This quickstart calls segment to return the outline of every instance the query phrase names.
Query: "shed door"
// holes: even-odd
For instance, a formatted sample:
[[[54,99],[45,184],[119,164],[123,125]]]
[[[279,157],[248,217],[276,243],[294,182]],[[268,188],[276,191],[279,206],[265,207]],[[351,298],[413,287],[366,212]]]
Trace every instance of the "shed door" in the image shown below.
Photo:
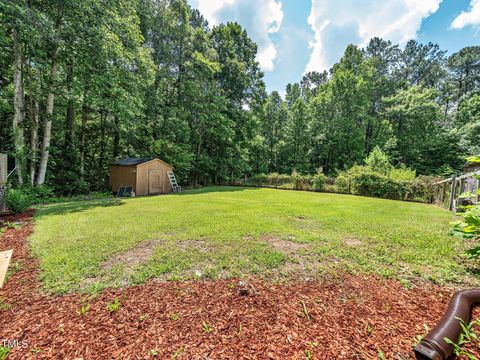
[[[149,170],[149,194],[154,194],[163,193],[163,177],[164,173],[163,170]]]

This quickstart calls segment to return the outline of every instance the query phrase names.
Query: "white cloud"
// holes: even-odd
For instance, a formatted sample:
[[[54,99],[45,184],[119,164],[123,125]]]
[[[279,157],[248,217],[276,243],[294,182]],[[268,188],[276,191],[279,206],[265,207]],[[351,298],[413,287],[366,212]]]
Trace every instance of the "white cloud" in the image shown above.
[[[358,0],[344,0],[340,1],[320,0],[312,0],[312,6],[308,22],[315,34],[314,40],[310,45],[313,49],[306,71],[329,69],[341,56],[346,46],[351,43],[363,46],[373,37],[377,36],[398,43],[404,43],[410,39],[415,38],[417,33],[421,26],[422,20],[437,11],[442,0],[365,0],[360,3]]]
[[[258,50],[257,59],[263,71],[272,71],[274,68],[274,61],[277,56],[277,50],[270,36],[270,35],[279,31],[283,20],[283,15],[282,4],[280,0],[190,0],[191,6],[198,8],[211,25],[217,25],[220,23],[230,21],[236,21],[246,28],[248,35],[258,44]]]
[[[461,29],[467,26],[480,26],[480,0],[471,0],[470,7],[469,11],[462,11],[454,20],[451,25],[451,28],[456,29]]]

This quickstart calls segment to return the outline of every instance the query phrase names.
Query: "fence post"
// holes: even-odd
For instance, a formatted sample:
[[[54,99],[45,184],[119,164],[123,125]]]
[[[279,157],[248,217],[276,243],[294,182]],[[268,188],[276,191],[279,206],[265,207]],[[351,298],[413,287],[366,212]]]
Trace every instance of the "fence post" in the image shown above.
[[[477,192],[474,194],[478,195],[475,197],[475,204],[478,204],[479,203],[480,195],[480,178],[476,180],[476,186],[477,184],[475,191]]]
[[[455,210],[455,201],[456,183],[456,177],[455,173],[452,177],[452,182],[450,198],[449,210],[451,211]]]
[[[0,152],[0,213],[2,213],[6,211],[6,203],[5,198],[6,194],[7,172],[7,154],[1,154]]]

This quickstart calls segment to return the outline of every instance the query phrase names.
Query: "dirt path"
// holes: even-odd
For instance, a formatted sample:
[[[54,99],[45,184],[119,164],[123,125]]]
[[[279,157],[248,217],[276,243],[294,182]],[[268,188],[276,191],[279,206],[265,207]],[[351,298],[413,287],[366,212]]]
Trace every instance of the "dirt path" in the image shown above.
[[[322,281],[285,284],[274,284],[251,278],[250,283],[257,290],[255,295],[243,296],[238,293],[238,280],[170,282],[149,282],[145,285],[116,290],[106,290],[93,299],[76,294],[57,296],[40,293],[38,261],[30,256],[25,240],[33,230],[30,213],[20,218],[10,219],[28,222],[22,228],[8,229],[0,236],[0,250],[14,248],[13,262],[15,270],[0,293],[0,340],[17,340],[20,347],[12,349],[7,359],[171,359],[343,359],[377,359],[382,352],[386,359],[411,359],[411,348],[415,336],[423,333],[423,323],[431,327],[440,318],[453,291],[428,284],[421,288],[406,289],[397,282],[373,277],[344,275]]]

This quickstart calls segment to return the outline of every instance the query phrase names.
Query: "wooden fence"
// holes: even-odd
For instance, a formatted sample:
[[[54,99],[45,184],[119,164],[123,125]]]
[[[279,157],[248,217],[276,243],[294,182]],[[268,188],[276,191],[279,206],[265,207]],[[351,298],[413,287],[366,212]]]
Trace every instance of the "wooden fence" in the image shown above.
[[[434,202],[438,205],[448,209],[455,212],[458,206],[475,204],[480,203],[478,192],[480,185],[476,175],[480,175],[480,170],[459,175],[454,175],[450,178],[441,181],[434,184],[435,186]]]

